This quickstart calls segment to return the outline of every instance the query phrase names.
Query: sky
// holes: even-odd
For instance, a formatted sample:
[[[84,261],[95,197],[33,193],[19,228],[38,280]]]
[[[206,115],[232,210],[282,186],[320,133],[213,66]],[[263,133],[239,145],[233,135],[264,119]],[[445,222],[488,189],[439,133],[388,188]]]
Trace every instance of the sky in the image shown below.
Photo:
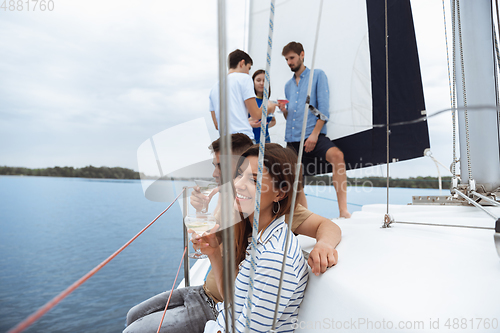
[[[67,0],[53,0],[53,10],[0,9],[0,151],[0,165],[40,168],[59,166],[83,167],[88,165],[113,167],[118,166],[138,170],[137,151],[146,140],[168,128],[202,117],[211,125],[208,110],[208,94],[218,78],[217,9],[215,0],[134,2],[113,0],[76,2]],[[450,107],[442,6],[442,0],[414,0],[412,6],[420,58],[426,106],[429,114]],[[428,122],[433,156],[446,165],[450,165],[452,156],[451,117],[449,113],[430,118]],[[245,1],[228,1],[228,35],[227,50],[244,47],[244,33]],[[437,175],[436,167],[429,157],[391,164],[391,176],[398,177]],[[350,176],[385,175],[385,165],[349,173]],[[209,125],[208,135],[214,140],[217,136],[217,132]],[[194,130],[183,135],[197,135]],[[441,175],[451,175],[442,168]]]

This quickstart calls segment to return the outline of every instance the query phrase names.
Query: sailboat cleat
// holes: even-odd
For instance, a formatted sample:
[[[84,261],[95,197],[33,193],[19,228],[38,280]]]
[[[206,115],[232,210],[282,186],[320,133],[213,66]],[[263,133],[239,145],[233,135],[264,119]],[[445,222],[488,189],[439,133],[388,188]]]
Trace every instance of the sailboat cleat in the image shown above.
[[[390,226],[394,221],[394,217],[393,219],[392,215],[387,213],[387,214],[384,215],[384,225],[383,223],[382,228],[388,228],[392,227]]]

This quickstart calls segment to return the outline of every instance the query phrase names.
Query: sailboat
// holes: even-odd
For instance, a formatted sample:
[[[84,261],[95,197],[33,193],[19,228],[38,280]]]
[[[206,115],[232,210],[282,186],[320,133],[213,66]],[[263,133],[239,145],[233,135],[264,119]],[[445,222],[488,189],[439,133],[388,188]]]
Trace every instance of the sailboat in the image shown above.
[[[500,208],[498,204],[500,180],[498,96],[494,42],[497,37],[493,21],[498,18],[498,12],[488,0],[452,0],[455,48],[453,67],[456,74],[453,87],[456,104],[452,105],[460,127],[460,173],[455,168],[451,194],[446,196],[426,197],[415,196],[411,205],[399,206],[386,204],[366,205],[350,219],[334,221],[343,229],[343,239],[337,249],[341,255],[340,262],[321,276],[311,275],[296,325],[296,332],[351,331],[450,331],[491,332],[500,330],[500,257]],[[348,168],[353,169],[383,163],[391,163],[423,156],[426,149],[430,147],[418,55],[409,0],[352,0],[348,1],[326,1],[321,14],[323,19],[319,38],[317,67],[323,69],[329,78],[331,91],[331,119],[328,123],[328,135],[344,152]],[[283,45],[292,40],[302,41],[306,50],[311,50],[319,2],[310,1],[306,4],[296,0],[276,1],[273,44]],[[269,2],[257,0],[250,4],[248,51],[254,56],[256,68],[264,67],[269,11]],[[272,91],[280,91],[280,85],[291,77],[289,69],[283,66],[273,66],[270,72]],[[201,283],[208,267],[208,262],[198,261],[191,270],[191,284]],[[315,240],[299,235],[303,251],[311,251]],[[279,46],[270,53],[273,61],[281,56]],[[386,126],[387,109],[390,126]]]

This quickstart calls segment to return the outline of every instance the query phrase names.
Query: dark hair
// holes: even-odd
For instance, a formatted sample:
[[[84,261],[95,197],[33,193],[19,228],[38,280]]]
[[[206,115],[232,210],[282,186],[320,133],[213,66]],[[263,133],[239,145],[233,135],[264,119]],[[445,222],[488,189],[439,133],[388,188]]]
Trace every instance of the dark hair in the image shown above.
[[[238,64],[241,60],[245,60],[245,66],[249,63],[253,65],[253,61],[251,57],[245,52],[239,49],[236,49],[236,50],[230,53],[228,58],[229,68],[232,69],[237,68]]]
[[[232,153],[236,155],[240,155],[251,146],[253,145],[253,141],[246,135],[242,133],[231,134],[232,149]],[[220,151],[220,138],[216,139],[218,140],[213,141],[209,147],[210,150],[214,153],[219,153]]]
[[[293,52],[299,55],[304,51],[304,49],[301,43],[293,41],[284,46],[282,53],[282,56],[285,56],[291,52]]]
[[[297,155],[294,150],[287,148],[283,148],[281,145],[273,143],[265,143],[264,165],[268,173],[272,177],[273,186],[283,192],[285,195],[279,202],[278,210],[276,217],[289,213],[291,205],[293,186],[296,173]],[[236,248],[235,257],[237,265],[244,260],[246,253],[246,249],[248,245],[248,238],[252,231],[252,222],[246,217],[243,223],[239,223],[235,225],[235,240]],[[238,170],[244,162],[246,157],[259,155],[259,145],[253,145],[242,154],[237,164],[236,170]],[[299,183],[297,187],[298,192],[302,191],[302,172],[299,170]]]
[[[261,75],[259,74],[264,74],[265,76],[265,70],[261,69],[258,69],[252,76],[252,80],[254,83],[254,91],[257,96],[257,93],[255,89],[255,80],[256,76]],[[271,94],[271,88],[269,84],[269,88],[268,90],[269,94],[268,98],[270,98]]]

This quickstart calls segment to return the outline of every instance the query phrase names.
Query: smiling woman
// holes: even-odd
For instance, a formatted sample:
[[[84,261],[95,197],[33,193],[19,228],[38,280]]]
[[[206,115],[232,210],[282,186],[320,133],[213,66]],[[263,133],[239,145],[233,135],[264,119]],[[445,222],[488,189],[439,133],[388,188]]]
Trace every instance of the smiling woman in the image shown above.
[[[242,332],[247,324],[251,330],[268,331],[272,328],[275,308],[275,304],[279,303],[278,314],[277,332],[292,330],[293,318],[297,318],[300,305],[308,279],[306,264],[296,238],[291,234],[290,248],[287,254],[286,265],[282,267],[286,237],[288,229],[283,215],[289,212],[291,202],[292,186],[295,175],[294,168],[289,167],[295,164],[297,157],[293,151],[276,144],[266,144],[264,160],[265,170],[262,174],[262,191],[261,196],[259,232],[255,245],[249,244],[248,239],[251,234],[255,202],[259,147],[255,145],[248,149],[239,160],[234,184],[236,195],[234,206],[244,220],[236,225],[236,260],[239,266],[235,284],[235,309],[236,331]],[[202,238],[201,250],[209,256],[216,279],[218,289],[223,295],[222,258],[217,237],[213,233]],[[224,303],[218,303],[216,307],[219,313],[216,321],[210,321],[206,324],[205,332],[215,332],[225,329]],[[250,254],[254,245],[256,253],[255,264],[255,277],[253,287],[250,288]],[[278,286],[281,269],[285,271],[285,277],[280,301],[277,298]],[[251,317],[247,318],[249,304],[246,300],[251,296]]]

